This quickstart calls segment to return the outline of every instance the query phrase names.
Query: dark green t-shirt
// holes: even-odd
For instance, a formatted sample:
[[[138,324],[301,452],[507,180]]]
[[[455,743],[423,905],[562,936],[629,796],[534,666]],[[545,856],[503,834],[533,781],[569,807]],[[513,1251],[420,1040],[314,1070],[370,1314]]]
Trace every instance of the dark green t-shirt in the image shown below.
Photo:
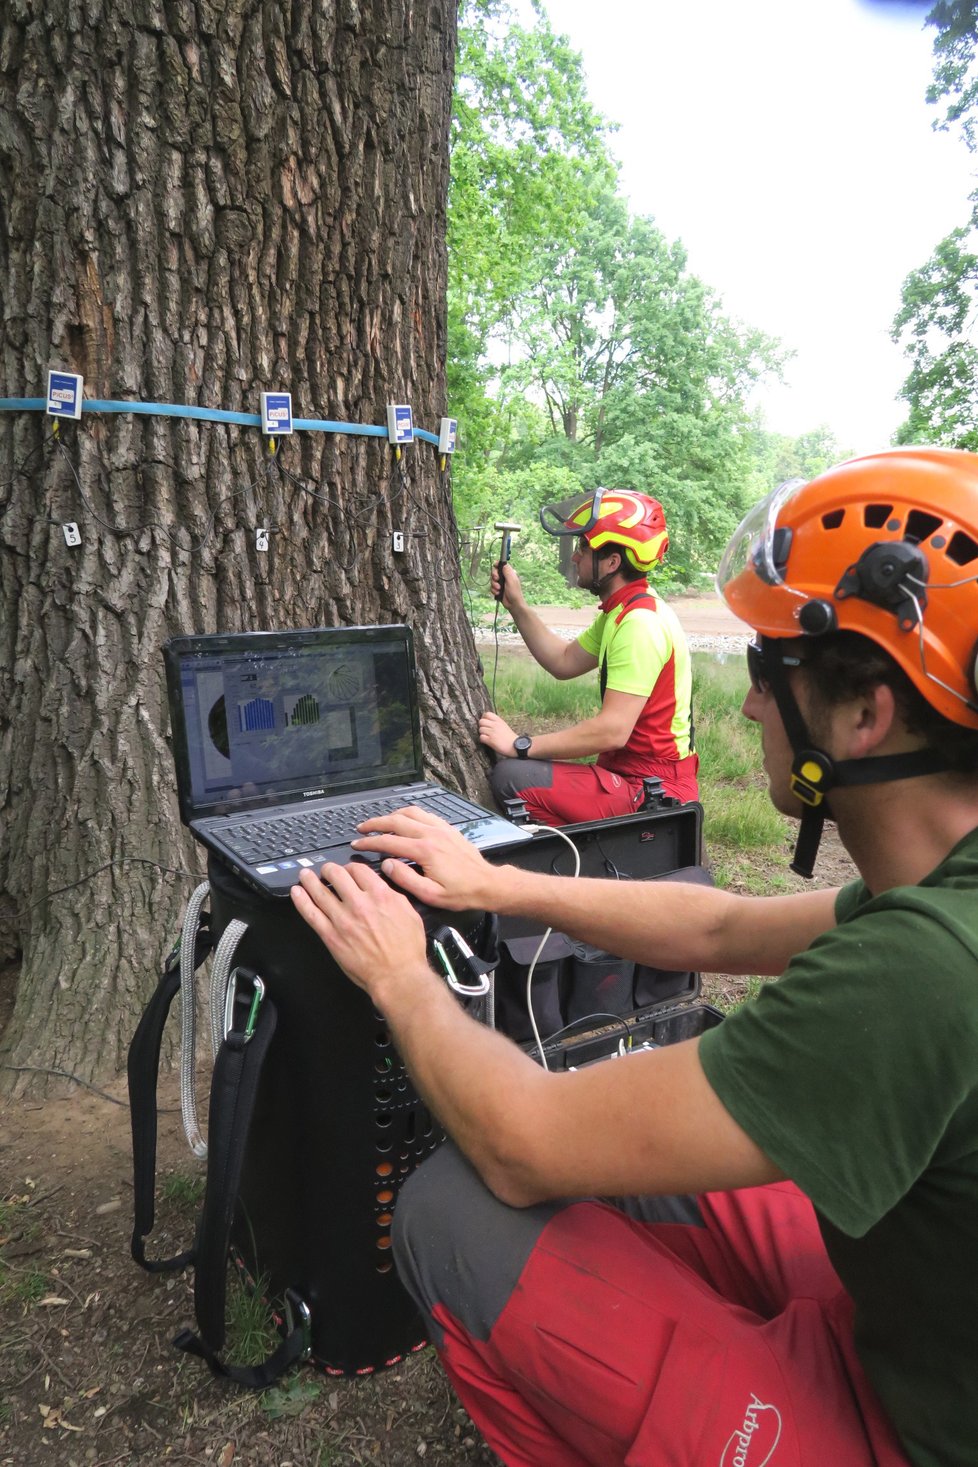
[[[830,1259],[855,1303],[857,1351],[912,1462],[925,1467],[974,1467],[978,1462],[978,835],[975,830],[919,886],[898,888],[872,898],[861,881],[844,888],[836,903],[837,926],[791,962],[784,976],[702,1038],[700,1052],[707,1079],[728,1111],[764,1152],[812,1199]]]

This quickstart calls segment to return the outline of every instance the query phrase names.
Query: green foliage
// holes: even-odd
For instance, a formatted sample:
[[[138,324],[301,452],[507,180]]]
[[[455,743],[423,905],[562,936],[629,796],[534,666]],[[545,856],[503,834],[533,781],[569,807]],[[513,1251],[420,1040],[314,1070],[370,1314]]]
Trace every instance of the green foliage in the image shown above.
[[[520,25],[505,0],[465,0],[461,14],[452,150],[449,220],[448,398],[460,423],[459,450],[452,465],[458,522],[469,529],[470,585],[486,575],[491,553],[484,526],[504,516],[531,523],[520,549],[539,578],[526,592],[541,601],[563,594],[553,568],[556,559],[535,528],[537,511],[558,482],[585,493],[601,484],[646,490],[663,500],[670,526],[670,555],[660,584],[665,590],[690,583],[709,569],[749,503],[759,496],[746,396],[761,375],[779,371],[785,355],[772,340],[727,318],[715,293],[688,271],[684,247],[665,238],[651,217],[633,217],[617,191],[617,167],[609,150],[610,128],[588,101],[580,58],[535,4],[532,24]]]
[[[852,449],[842,447],[827,425],[823,424],[812,430],[795,438],[769,432],[760,427],[754,427],[751,444],[755,474],[765,493],[776,485],[793,478],[809,480],[852,455]]]
[[[240,1364],[251,1365],[260,1363],[281,1343],[267,1298],[269,1282],[264,1274],[256,1280],[253,1286],[249,1285],[235,1267],[228,1265],[226,1311],[228,1356]]]
[[[751,386],[766,372],[779,370],[781,358],[774,343],[727,320],[714,293],[688,271],[683,246],[667,242],[651,218],[631,217],[623,201],[609,190],[595,197],[587,223],[571,250],[558,241],[541,250],[533,273],[536,284],[518,304],[512,323],[513,362],[501,375],[502,391],[529,393],[543,402],[549,435],[539,444],[536,461],[563,462],[588,490],[599,484],[633,487],[654,494],[664,502],[670,527],[669,564],[680,582],[688,583],[694,571],[713,564],[742,513],[751,470],[749,448],[742,433],[749,419],[744,401]]]
[[[540,604],[584,605],[588,598],[577,590],[571,591],[559,569],[559,541],[542,529],[539,518],[540,507],[582,491],[578,480],[569,470],[550,465],[506,472],[494,465],[486,467],[466,480],[464,491],[456,491],[456,513],[463,530],[465,580],[475,594],[488,592],[491,565],[500,558],[502,535],[493,528],[497,519],[519,523],[522,529],[512,538],[512,564],[521,578],[527,598]]]
[[[939,0],[927,16],[927,22],[939,31],[934,44],[935,65],[933,81],[927,93],[927,101],[933,103],[946,102],[945,116],[935,125],[943,130],[960,123],[967,147],[976,150],[976,122],[978,118],[978,65],[976,61],[976,39],[978,35],[978,0]]]
[[[975,314],[978,309],[978,206],[974,207],[970,225],[953,231],[941,241],[926,264],[908,277],[903,286],[901,309],[894,321],[893,339],[902,344],[911,366],[900,395],[908,403],[909,415],[896,437],[901,444],[927,441],[978,451],[978,351],[974,339]]]
[[[598,710],[600,702],[597,673],[574,679],[559,681],[532,662],[510,657],[500,659],[495,703],[501,716],[509,722],[532,727],[544,721],[564,725],[572,724],[593,716]]]
[[[741,849],[769,849],[782,842],[784,828],[782,818],[771,804],[765,791],[717,784],[704,795],[704,805],[708,810],[708,836],[711,842],[735,846]]]
[[[4,1260],[0,1258],[0,1302],[15,1301],[26,1306],[35,1303],[49,1291],[49,1281],[47,1275],[33,1267],[21,1270],[10,1265]]]
[[[726,846],[739,850],[767,848],[782,842],[785,822],[771,804],[763,776],[759,729],[740,712],[747,686],[746,670],[740,657],[723,662],[695,653],[693,697],[696,745],[700,758],[700,798],[704,808],[705,835],[711,849],[722,853]]]
[[[742,991],[738,991],[737,996],[718,995],[715,1001],[717,1007],[724,1013],[729,1013],[740,1007],[743,1003],[751,1001],[757,997],[765,981],[762,977],[752,976],[746,979]]]
[[[47,1275],[32,1267],[21,1269],[0,1254],[0,1302],[16,1301],[25,1305],[35,1302],[48,1291],[49,1281]],[[0,1247],[9,1241],[28,1242],[38,1237],[40,1229],[30,1213],[28,1200],[16,1198],[0,1202]]]
[[[616,169],[607,148],[608,126],[588,101],[580,57],[552,29],[538,6],[532,26],[520,25],[506,0],[465,0],[460,15],[451,139],[451,174],[448,223],[449,277],[449,398],[466,431],[459,448],[474,457],[486,455],[506,434],[508,413],[488,392],[491,371],[485,360],[491,337],[526,287],[536,245],[549,239],[573,240],[591,190],[614,177]]]
[[[900,395],[908,403],[909,415],[896,436],[899,443],[928,441],[978,451],[978,351],[973,340],[978,297],[978,189],[971,196],[969,221],[941,240],[926,263],[907,277],[902,290],[901,307],[894,321],[892,335],[909,359],[910,369]],[[944,115],[935,125],[943,130],[958,124],[968,150],[978,150],[978,0],[938,0],[926,19],[936,29],[934,78],[927,94],[928,102],[946,104]]]

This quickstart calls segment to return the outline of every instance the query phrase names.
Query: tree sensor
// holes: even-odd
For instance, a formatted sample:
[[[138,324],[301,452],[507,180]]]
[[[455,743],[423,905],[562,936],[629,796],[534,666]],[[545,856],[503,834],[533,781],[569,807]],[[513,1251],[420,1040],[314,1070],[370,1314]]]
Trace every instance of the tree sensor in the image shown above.
[[[46,413],[54,417],[82,418],[83,380],[81,375],[71,374],[55,370],[48,370]]]
[[[261,431],[266,436],[279,437],[293,432],[291,394],[280,392],[262,392],[261,397]]]

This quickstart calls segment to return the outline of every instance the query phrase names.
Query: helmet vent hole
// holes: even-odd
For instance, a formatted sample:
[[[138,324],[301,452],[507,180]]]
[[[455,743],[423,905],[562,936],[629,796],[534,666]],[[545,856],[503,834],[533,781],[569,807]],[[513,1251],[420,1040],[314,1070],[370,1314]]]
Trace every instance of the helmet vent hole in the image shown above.
[[[943,521],[940,516],[936,516],[922,510],[916,509],[909,512],[903,537],[912,543],[919,543],[926,540],[939,528]]]
[[[872,504],[865,506],[863,514],[864,524],[867,528],[883,528],[893,512],[893,505]]]
[[[833,530],[839,528],[843,522],[845,517],[845,510],[840,508],[823,515],[821,521],[823,528],[827,530]]]
[[[946,554],[949,560],[956,565],[966,565],[978,558],[978,545],[972,538],[961,531],[957,531],[952,537],[948,546]]]

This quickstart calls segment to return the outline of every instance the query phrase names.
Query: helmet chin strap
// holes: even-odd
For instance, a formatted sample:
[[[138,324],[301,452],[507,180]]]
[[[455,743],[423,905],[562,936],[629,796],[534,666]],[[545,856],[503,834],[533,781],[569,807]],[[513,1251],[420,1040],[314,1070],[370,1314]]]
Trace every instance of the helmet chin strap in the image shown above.
[[[592,576],[589,584],[582,588],[601,599],[605,596],[604,584],[614,577],[616,571],[608,572],[603,576],[599,577],[594,574],[594,568],[598,565],[599,554],[592,550]]]
[[[806,879],[811,879],[826,817],[832,817],[827,795],[832,788],[889,782],[945,771],[950,767],[949,760],[932,748],[837,762],[815,746],[790,685],[787,670],[777,653],[777,639],[761,637],[762,649],[772,652],[765,662],[765,670],[792,749],[791,788],[802,807],[799,830],[790,869]]]

